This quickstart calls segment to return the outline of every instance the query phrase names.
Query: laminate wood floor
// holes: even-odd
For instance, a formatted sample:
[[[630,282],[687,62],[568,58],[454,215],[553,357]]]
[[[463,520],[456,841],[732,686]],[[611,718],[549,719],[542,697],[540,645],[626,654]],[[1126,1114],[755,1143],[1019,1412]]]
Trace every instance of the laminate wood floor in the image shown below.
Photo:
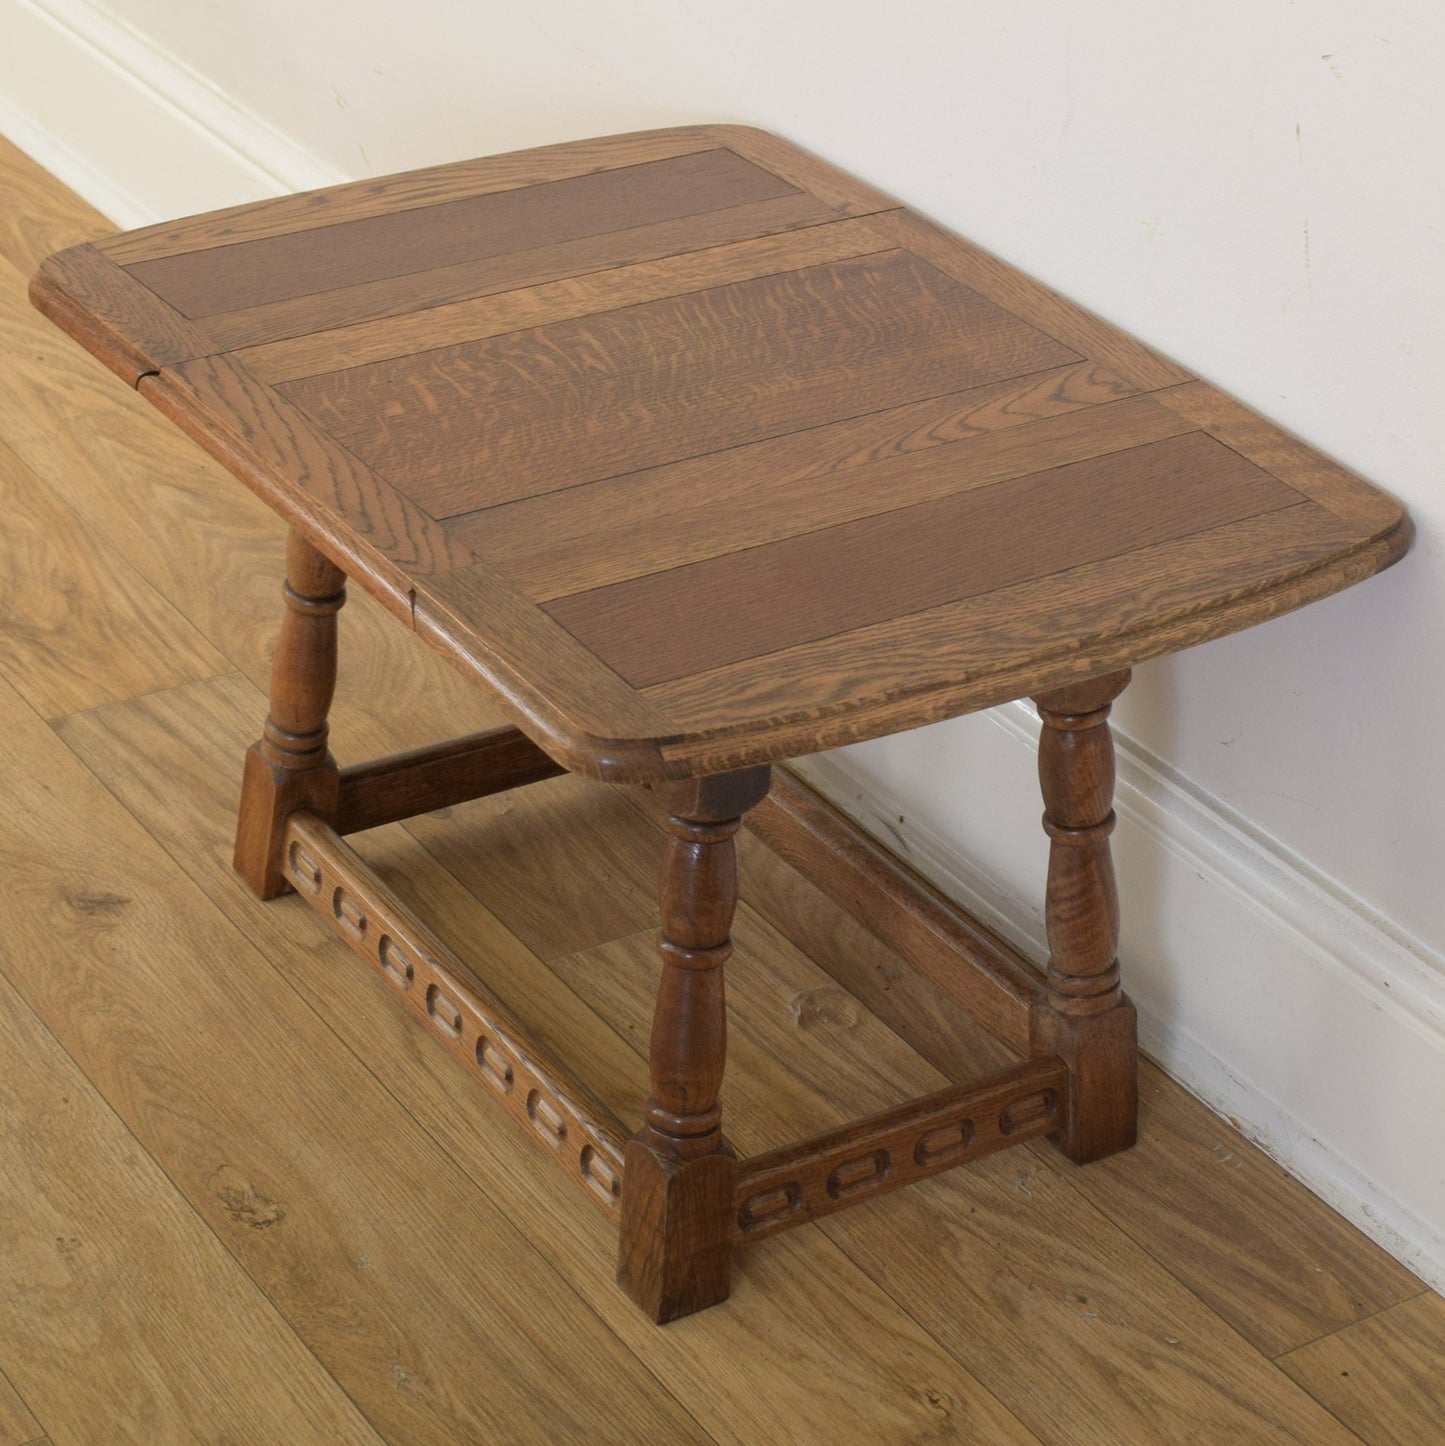
[[[611,1283],[615,1240],[603,1219],[540,1165],[515,1128],[298,901],[256,902],[229,871],[229,837],[242,749],[259,730],[269,650],[279,625],[280,523],[25,304],[25,279],[43,254],[113,229],[24,156],[0,142],[0,727],[0,938],[0,1442],[616,1442],[1433,1442],[1445,1407],[1445,1303],[1153,1067],[1145,1069],[1141,1145],[1081,1171],[1042,1145],[1025,1147],[762,1244],[743,1256],[729,1304],[661,1330],[646,1323]],[[625,792],[563,778],[358,837],[358,847],[620,1113],[636,1115],[644,1098],[658,826]],[[732,1134],[750,1152],[996,1066],[995,1045],[755,841],[745,838],[727,1106]],[[343,614],[343,666],[333,736],[342,763],[488,726],[488,703],[358,594]]]

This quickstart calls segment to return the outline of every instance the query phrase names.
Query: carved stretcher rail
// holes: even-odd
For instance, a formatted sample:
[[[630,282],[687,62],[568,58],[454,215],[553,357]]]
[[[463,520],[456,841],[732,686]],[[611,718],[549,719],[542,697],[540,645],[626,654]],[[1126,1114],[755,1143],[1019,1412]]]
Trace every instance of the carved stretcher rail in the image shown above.
[[[740,1162],[736,1179],[734,1240],[754,1240],[834,1212],[1058,1129],[1064,1110],[1069,1075],[1061,1059],[1050,1057],[1032,1060],[971,1085],[951,1087],[828,1132]]]
[[[488,997],[454,953],[409,914],[406,907],[322,819],[301,810],[286,818],[283,867],[288,881],[348,945],[370,963],[451,1051],[471,1069],[549,1155],[607,1212],[615,1216],[620,1199],[626,1132],[608,1109],[536,1047],[500,1003]]]
[[[347,845],[339,835],[554,775],[562,770],[515,729],[503,728],[362,765],[342,773],[340,806],[334,824],[302,809],[285,820],[282,867],[287,881],[353,950],[369,961],[434,1036],[479,1077],[541,1146],[607,1213],[618,1216],[628,1133],[601,1102],[530,1041],[524,1028]],[[1038,1057],[972,1085],[952,1087],[736,1164],[731,1232],[734,1242],[757,1240],[1059,1129],[1068,1111],[1069,1074],[1062,1059]],[[786,774],[776,774],[772,795],[754,811],[760,835],[837,896],[885,939],[938,959],[984,956],[982,989],[1006,1035],[1017,1012],[1038,989],[1037,976],[965,914],[937,898],[830,807]]]

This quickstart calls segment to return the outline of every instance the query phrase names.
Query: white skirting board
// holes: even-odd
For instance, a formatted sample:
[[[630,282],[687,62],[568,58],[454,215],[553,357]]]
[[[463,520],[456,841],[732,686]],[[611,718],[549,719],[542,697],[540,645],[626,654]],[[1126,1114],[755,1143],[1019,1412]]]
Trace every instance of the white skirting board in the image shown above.
[[[1121,738],[1116,851],[1124,903],[1123,964],[1127,988],[1139,1007],[1143,1045],[1168,1073],[1233,1122],[1321,1196],[1437,1288],[1445,1290],[1445,1132],[1436,1127],[1445,1088],[1445,963],[1165,766]],[[173,56],[90,0],[0,0],[0,130],[123,227],[348,179],[221,92]],[[1042,959],[1041,889],[1046,855],[1034,767],[1037,722],[1024,704],[804,761],[804,776],[943,889]]]

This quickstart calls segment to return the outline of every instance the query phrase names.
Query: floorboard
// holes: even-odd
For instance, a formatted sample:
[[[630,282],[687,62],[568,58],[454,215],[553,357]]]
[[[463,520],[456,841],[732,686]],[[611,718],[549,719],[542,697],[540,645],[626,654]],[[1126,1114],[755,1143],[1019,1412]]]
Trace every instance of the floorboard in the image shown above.
[[[8,1064],[0,1079],[0,1115],[9,1123],[0,1152],[6,1196],[4,1248],[0,1260],[0,1345],[9,1379],[60,1440],[105,1443],[180,1440],[202,1422],[210,1439],[374,1442],[378,1439],[354,1404],[187,1202],[8,979],[0,984],[0,1047]],[[72,877],[68,899],[84,918],[106,920],[128,903]],[[7,1442],[30,1441],[41,1429],[28,1414],[17,1398],[0,1406]]]
[[[41,1438],[42,1427],[5,1376],[0,1373],[0,1446],[28,1446]]]
[[[1281,1358],[1282,1369],[1323,1402],[1362,1439],[1381,1446],[1414,1446],[1441,1439],[1445,1414],[1445,1298],[1427,1291],[1378,1315],[1305,1346]]]

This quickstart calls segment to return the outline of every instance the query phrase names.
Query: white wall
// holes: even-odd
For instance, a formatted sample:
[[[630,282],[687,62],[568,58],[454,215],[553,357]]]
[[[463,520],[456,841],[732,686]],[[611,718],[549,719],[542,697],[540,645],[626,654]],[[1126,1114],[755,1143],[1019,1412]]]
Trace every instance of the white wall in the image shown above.
[[[108,13],[79,0],[0,0],[0,19],[27,42],[0,49],[0,123],[96,195],[125,176],[113,208],[127,223],[332,176],[359,176],[567,138],[702,119],[739,119],[774,129],[898,195],[1113,319],[1398,494],[1417,518],[1417,550],[1392,573],[1283,621],[1143,667],[1115,715],[1127,739],[1120,850],[1126,905],[1124,960],[1156,1056],[1435,1280],[1445,1280],[1445,1141],[1418,1137],[1445,1096],[1445,890],[1438,881],[1445,796],[1434,745],[1445,709],[1444,654],[1445,265],[1444,10],[1433,0],[1217,0],[1205,6],[1158,0],[864,3],[814,0],[532,0],[526,4],[315,0],[113,0]],[[863,815],[892,819],[922,867],[992,909],[1016,934],[1032,932],[1044,859],[1021,711],[1009,710],[843,751],[815,774]],[[132,136],[93,100],[96,51],[108,76],[143,73],[133,104],[161,114]],[[211,135],[214,164],[193,163]]]

